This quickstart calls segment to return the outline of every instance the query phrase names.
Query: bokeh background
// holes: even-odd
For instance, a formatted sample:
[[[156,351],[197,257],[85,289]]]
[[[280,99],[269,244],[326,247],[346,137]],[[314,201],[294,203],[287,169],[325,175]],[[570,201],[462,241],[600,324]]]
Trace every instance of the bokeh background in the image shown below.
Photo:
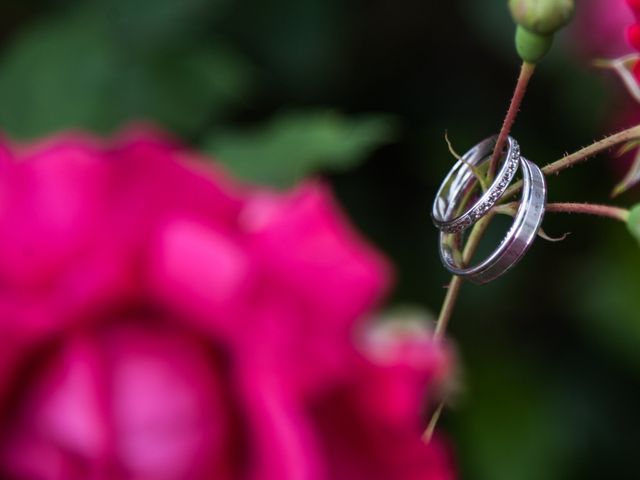
[[[437,236],[428,216],[432,196],[452,160],[444,140],[445,130],[460,152],[498,130],[519,68],[512,44],[513,27],[504,0],[453,0],[446,2],[419,0],[4,0],[0,9],[0,128],[13,138],[28,140],[73,127],[106,133],[131,120],[146,119],[162,126],[193,146],[214,156],[240,177],[285,189],[307,174],[325,175],[356,225],[396,264],[397,282],[388,305],[413,305],[433,314],[438,310],[448,278],[437,258]],[[465,286],[449,332],[459,351],[462,389],[440,424],[455,445],[462,478],[471,480],[638,479],[637,445],[640,417],[640,248],[622,226],[609,220],[550,214],[544,228],[551,235],[573,232],[563,243],[538,242],[516,271],[486,287]],[[635,113],[632,102],[612,74],[591,67],[592,56],[606,53],[608,40],[590,27],[565,31],[537,72],[514,131],[529,159],[546,164],[628,123]],[[606,155],[549,180],[550,200],[608,202],[611,189],[624,171],[620,161]],[[640,200],[640,195],[633,191],[614,201],[629,206]],[[588,1],[578,2],[578,21],[584,23]]]

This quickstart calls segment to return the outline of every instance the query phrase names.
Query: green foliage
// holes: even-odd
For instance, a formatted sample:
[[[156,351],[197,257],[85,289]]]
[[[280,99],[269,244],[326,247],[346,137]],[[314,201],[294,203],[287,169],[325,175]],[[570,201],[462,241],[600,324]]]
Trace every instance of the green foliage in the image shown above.
[[[576,299],[575,304],[579,313],[580,327],[594,343],[613,354],[612,357],[631,366],[636,372],[640,372],[640,300],[638,287],[640,283],[640,258],[621,243],[619,247],[607,248],[607,254],[585,265],[583,269],[576,272],[576,278],[580,280],[572,290]],[[634,235],[638,238],[640,211],[637,206],[632,216],[635,216],[635,231]]]
[[[463,437],[460,447],[464,455],[471,478],[479,480],[564,480],[573,457],[572,446],[576,444],[577,431],[573,432],[565,428],[566,417],[558,407],[559,400],[553,396],[554,392],[545,387],[543,374],[528,363],[521,355],[502,346],[493,347],[492,351],[466,352],[472,356],[466,360],[473,365],[473,375],[468,381],[469,404],[451,414]],[[497,355],[506,355],[510,360],[506,363]]]
[[[371,115],[357,118],[348,118],[337,113],[329,111],[282,113],[264,125],[252,129],[218,132],[207,143],[206,149],[220,162],[227,166],[234,174],[244,179],[279,187],[289,186],[306,176],[321,169],[329,169],[339,171],[352,167],[365,158],[370,151],[391,138],[393,131],[393,124],[388,117]]]
[[[126,43],[134,28],[127,28],[126,19],[133,15],[122,11],[110,22],[110,16],[97,15],[94,9],[88,8],[69,15],[41,22],[18,37],[5,54],[0,64],[0,122],[9,133],[21,137],[33,137],[68,127],[79,127],[102,131],[108,131],[129,120],[141,118],[154,120],[181,134],[193,134],[209,120],[220,116],[246,96],[250,85],[250,70],[245,61],[230,49],[221,45],[196,45],[188,38],[174,38],[172,34],[181,30],[163,30],[160,24],[163,18],[168,24],[171,18],[141,17],[140,27],[159,31],[154,37],[151,33],[144,49],[141,42]]]
[[[117,68],[117,54],[90,19],[79,18],[71,20],[44,22],[20,36],[4,56],[0,70],[0,120],[4,129],[17,136],[34,136],[68,126],[86,126],[97,129],[104,129],[109,122],[110,113],[110,73]]]
[[[209,20],[214,19],[224,12],[229,0],[135,0],[96,0],[87,3],[92,6],[92,16],[100,16],[109,22],[110,28],[119,37],[121,44],[138,50],[147,49],[155,50],[162,45],[167,46],[177,39],[194,37],[206,30]]]
[[[634,238],[640,242],[640,204],[633,207],[630,211],[629,216],[627,220],[627,226],[629,231]]]

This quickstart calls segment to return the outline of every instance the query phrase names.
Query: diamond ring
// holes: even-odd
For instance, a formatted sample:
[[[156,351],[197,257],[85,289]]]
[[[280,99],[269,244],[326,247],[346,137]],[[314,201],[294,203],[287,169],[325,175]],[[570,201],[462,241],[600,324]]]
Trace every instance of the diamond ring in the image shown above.
[[[463,212],[458,212],[460,203],[469,195],[478,182],[471,167],[476,167],[488,161],[495,146],[497,136],[492,136],[479,143],[467,152],[454,166],[446,177],[436,195],[432,210],[432,219],[437,228],[443,232],[452,233],[460,232],[468,228],[489,211],[501,197],[515,175],[520,159],[520,152],[518,144],[512,137],[508,137],[506,151],[502,156],[502,164],[493,181],[486,191]]]
[[[488,283],[505,273],[521,259],[533,243],[542,222],[546,201],[546,185],[544,175],[538,166],[521,156],[520,163],[523,179],[522,198],[512,225],[499,245],[487,258],[477,265],[470,267],[463,266],[454,253],[453,245],[459,245],[461,236],[459,232],[451,234],[441,231],[440,236],[440,254],[443,265],[452,273],[478,284]]]

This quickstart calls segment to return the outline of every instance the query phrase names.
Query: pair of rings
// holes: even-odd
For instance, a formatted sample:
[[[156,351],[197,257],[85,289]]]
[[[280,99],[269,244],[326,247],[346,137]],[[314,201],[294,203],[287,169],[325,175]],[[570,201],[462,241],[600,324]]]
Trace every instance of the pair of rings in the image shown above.
[[[521,156],[518,144],[513,138],[509,137],[505,151],[502,156],[500,167],[491,185],[467,207],[466,203],[476,186],[477,180],[473,169],[488,161],[496,144],[497,136],[493,136],[480,142],[466,153],[453,167],[443,182],[436,196],[432,211],[432,220],[440,232],[439,246],[442,263],[450,272],[478,284],[488,283],[505,273],[521,259],[534,241],[543,219],[546,201],[546,185],[543,173],[538,166]],[[472,267],[464,265],[458,253],[463,231],[485,216],[502,196],[514,178],[519,167],[523,182],[522,197],[512,225],[499,245],[487,258]]]

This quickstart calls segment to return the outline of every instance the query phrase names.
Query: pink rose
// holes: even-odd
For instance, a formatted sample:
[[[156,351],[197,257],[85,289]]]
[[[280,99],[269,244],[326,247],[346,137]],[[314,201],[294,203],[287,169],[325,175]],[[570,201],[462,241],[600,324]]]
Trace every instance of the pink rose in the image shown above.
[[[634,22],[634,17],[625,0],[582,0],[577,4],[576,13],[572,27],[573,35],[572,35],[576,48],[590,60],[597,58],[611,58],[627,54],[632,51],[625,38],[625,29]]]
[[[94,479],[170,480],[175,479],[322,480],[451,480],[453,476],[449,454],[437,438],[426,446],[420,439],[426,396],[448,371],[447,353],[426,334],[406,336],[371,328],[356,342],[361,321],[379,302],[390,280],[387,263],[351,230],[323,184],[311,181],[286,194],[238,185],[173,141],[145,130],[125,133],[110,144],[81,134],[70,134],[12,152],[0,147],[0,478],[56,480]]]

